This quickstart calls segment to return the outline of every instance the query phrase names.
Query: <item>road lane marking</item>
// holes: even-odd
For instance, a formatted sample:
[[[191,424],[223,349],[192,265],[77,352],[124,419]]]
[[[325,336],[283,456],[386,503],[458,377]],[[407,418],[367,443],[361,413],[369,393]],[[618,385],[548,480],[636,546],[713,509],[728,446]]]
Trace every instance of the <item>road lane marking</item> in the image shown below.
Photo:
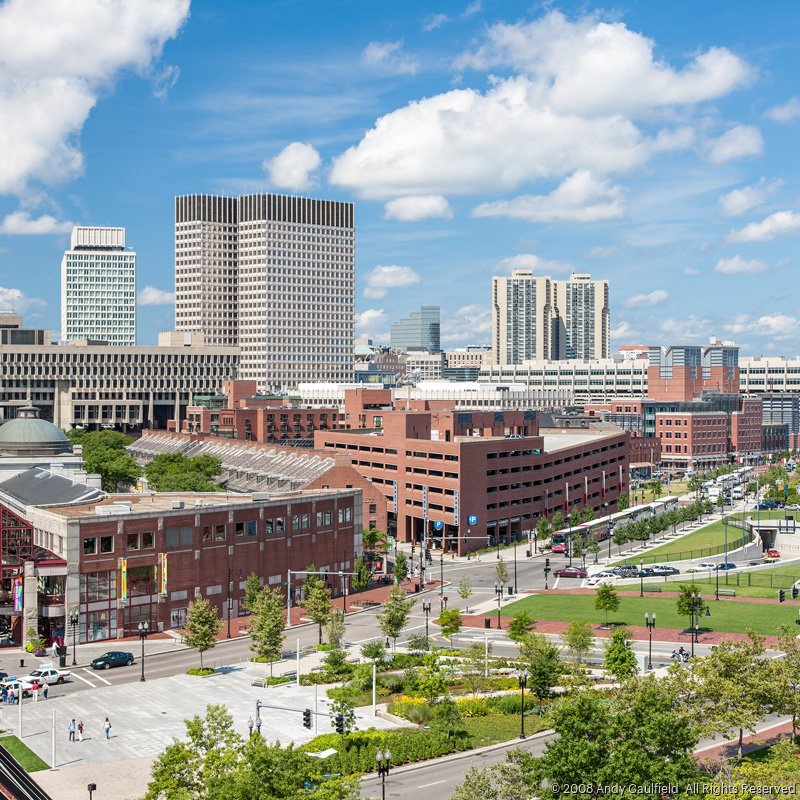
[[[112,683],[108,680],[104,678],[97,674],[91,673],[88,674],[92,674],[93,678],[101,681],[107,685],[112,685]]]
[[[96,689],[96,685],[76,672],[72,672],[72,676],[82,681],[90,686]]]
[[[445,779],[434,782],[418,786],[417,789],[427,788],[433,786],[441,784],[447,782]]]

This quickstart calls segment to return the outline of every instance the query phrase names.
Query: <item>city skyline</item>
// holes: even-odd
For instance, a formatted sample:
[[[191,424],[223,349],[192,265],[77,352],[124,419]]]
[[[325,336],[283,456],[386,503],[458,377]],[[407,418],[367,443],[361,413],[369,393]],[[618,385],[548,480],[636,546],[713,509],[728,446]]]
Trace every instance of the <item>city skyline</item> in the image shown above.
[[[755,10],[740,2],[715,11],[680,3],[661,6],[629,2],[610,10],[571,2],[529,12],[523,3],[413,3],[383,14],[360,3],[220,6],[194,1],[131,4],[123,25],[89,6],[8,0],[0,5],[0,31],[7,60],[0,78],[9,90],[0,106],[8,120],[0,171],[0,306],[16,310],[35,326],[59,329],[58,268],[73,225],[124,226],[138,253],[139,342],[154,343],[156,331],[173,328],[173,205],[175,195],[270,192],[356,203],[356,333],[387,342],[390,325],[426,303],[441,304],[443,349],[491,340],[491,276],[522,268],[559,279],[576,270],[608,279],[612,287],[612,347],[635,342],[703,342],[711,335],[738,341],[744,354],[793,355],[800,322],[797,294],[790,280],[800,216],[796,211],[798,183],[791,147],[800,112],[793,82],[798,19],[786,2]],[[102,46],[113,27],[122,34],[113,51]],[[65,65],[64,55],[80,46],[84,56]],[[693,26],[681,25],[682,12],[692,14]]]

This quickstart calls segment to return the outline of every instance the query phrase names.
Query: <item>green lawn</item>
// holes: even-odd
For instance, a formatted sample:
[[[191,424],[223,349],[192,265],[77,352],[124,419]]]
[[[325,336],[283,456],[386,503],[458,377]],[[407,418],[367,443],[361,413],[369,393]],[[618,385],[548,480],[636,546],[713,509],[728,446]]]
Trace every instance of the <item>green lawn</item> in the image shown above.
[[[463,720],[463,725],[472,740],[474,748],[511,740],[520,735],[520,718],[518,714],[491,714],[483,717],[467,718]],[[541,717],[536,713],[527,713],[525,719],[525,734],[532,734],[545,729],[547,725],[547,717]]]
[[[49,769],[49,765],[41,759],[15,736],[4,736],[0,738],[0,743],[22,766],[28,773]]]
[[[763,634],[776,635],[778,625],[793,624],[798,615],[798,607],[767,605],[737,602],[728,598],[714,601],[713,592],[705,592],[703,596],[708,600],[711,607],[711,616],[701,618],[701,630],[744,633],[748,628]],[[530,596],[503,608],[503,615],[509,618],[525,610],[536,620],[551,620],[568,622],[581,620],[593,623],[605,623],[605,614],[594,609],[594,595],[549,594]],[[688,622],[687,617],[677,615],[675,598],[662,598],[652,595],[643,597],[620,596],[620,608],[617,613],[609,615],[609,622],[642,627],[645,612],[656,613],[659,628],[685,629]]]

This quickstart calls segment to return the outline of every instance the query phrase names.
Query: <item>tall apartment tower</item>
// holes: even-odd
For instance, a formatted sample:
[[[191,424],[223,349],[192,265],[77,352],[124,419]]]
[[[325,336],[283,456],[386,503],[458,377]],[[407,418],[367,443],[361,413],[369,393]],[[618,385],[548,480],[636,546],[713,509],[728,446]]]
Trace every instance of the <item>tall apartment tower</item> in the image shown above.
[[[175,212],[176,278],[176,330],[202,330],[210,343],[240,346],[240,379],[255,380],[260,390],[295,388],[299,383],[317,381],[348,382],[353,380],[353,345],[355,325],[354,204],[258,193],[234,198],[194,195],[177,197]]]
[[[390,345],[392,349],[404,351],[415,350],[426,350],[433,353],[441,352],[440,333],[440,306],[422,306],[418,312],[411,312],[409,317],[392,324],[390,334]]]
[[[492,343],[494,364],[519,364],[527,360],[545,360],[551,358],[551,337],[553,321],[553,288],[551,278],[544,276],[534,276],[531,270],[514,270],[510,276],[492,276]]]
[[[71,232],[71,248],[64,253],[61,264],[61,318],[62,336],[67,341],[92,339],[104,341],[111,345],[133,346],[136,342],[136,253],[125,245],[125,229],[114,227],[76,227]]]
[[[608,280],[592,280],[591,275],[573,273],[568,280],[554,281],[556,314],[552,359],[600,359],[610,357],[610,321]]]

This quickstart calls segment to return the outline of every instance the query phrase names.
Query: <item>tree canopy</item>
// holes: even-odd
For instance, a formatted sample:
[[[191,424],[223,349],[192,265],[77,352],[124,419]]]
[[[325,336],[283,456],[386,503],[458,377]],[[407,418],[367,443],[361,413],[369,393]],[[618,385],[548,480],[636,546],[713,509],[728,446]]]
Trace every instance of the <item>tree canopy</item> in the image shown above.
[[[125,448],[133,442],[132,438],[120,432],[112,430],[90,431],[73,429],[66,433],[73,445],[81,445],[87,472],[100,474],[104,491],[114,492],[134,484],[143,471],[134,458],[127,454]]]
[[[145,467],[145,474],[152,490],[166,492],[204,492],[221,491],[221,488],[211,479],[222,472],[221,460],[214,456],[206,455],[189,458],[181,453],[165,453],[157,456]]]

